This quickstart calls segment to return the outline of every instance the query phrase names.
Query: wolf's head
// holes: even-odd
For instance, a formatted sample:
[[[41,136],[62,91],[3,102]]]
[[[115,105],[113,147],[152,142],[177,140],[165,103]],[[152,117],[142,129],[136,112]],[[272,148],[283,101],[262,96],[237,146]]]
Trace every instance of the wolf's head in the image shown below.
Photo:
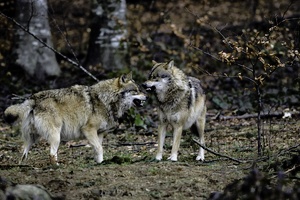
[[[130,72],[129,74],[120,76],[118,79],[119,89],[118,93],[119,95],[119,105],[118,116],[120,117],[124,112],[125,111],[129,109],[133,106],[142,107],[146,99],[146,95],[140,91],[140,90],[137,84],[136,84],[132,78],[132,73]]]
[[[153,66],[148,78],[148,80],[142,84],[143,88],[145,88],[147,92],[154,92],[159,95],[161,95],[168,91],[170,89],[186,89],[187,83],[187,78],[183,71],[174,66],[174,62],[172,59],[171,61],[164,63],[158,63],[155,61],[153,61]]]
[[[148,78],[148,80],[142,84],[143,88],[145,88],[147,92],[155,92],[157,93],[164,92],[167,90],[168,86],[168,84],[172,78],[172,69],[174,66],[174,61],[172,60],[166,63],[157,63],[157,62],[153,60],[153,66]]]

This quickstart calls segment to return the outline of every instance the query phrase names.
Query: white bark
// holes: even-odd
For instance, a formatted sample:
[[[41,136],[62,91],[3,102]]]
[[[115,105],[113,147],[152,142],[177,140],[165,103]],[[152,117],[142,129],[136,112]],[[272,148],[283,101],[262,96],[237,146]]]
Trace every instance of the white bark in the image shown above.
[[[22,30],[18,29],[16,33],[17,38],[15,52],[17,57],[16,62],[18,64],[30,75],[42,79],[46,76],[59,76],[61,72],[54,53],[49,49],[45,47],[31,36]],[[39,38],[46,42],[49,46],[53,46],[52,41],[50,28],[48,18],[48,13],[47,0],[17,0],[17,21],[22,25],[26,27],[32,33]]]
[[[118,69],[122,68],[126,65],[125,58],[127,51],[127,45],[124,39],[125,39],[127,34],[126,27],[126,0],[99,0],[94,2],[94,4],[92,12],[94,16],[94,24],[92,25],[92,29],[98,29],[96,30],[92,30],[91,34],[91,38],[88,55],[87,61],[87,65],[94,65],[100,63],[103,68],[110,70]]]

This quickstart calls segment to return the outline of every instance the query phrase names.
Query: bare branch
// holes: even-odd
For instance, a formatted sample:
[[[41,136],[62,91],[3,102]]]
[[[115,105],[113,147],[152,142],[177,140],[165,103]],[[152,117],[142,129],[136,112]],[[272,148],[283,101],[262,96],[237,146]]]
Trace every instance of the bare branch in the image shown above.
[[[32,0],[30,5],[31,7],[31,11],[30,9],[31,13],[27,22],[27,29],[29,32],[30,28],[29,29],[31,21],[34,16],[34,3]]]
[[[240,163],[246,163],[247,161],[238,160],[238,159],[230,157],[231,156],[224,155],[216,152],[206,147],[200,143],[200,142],[193,138],[193,141],[199,145],[200,147],[209,152],[217,156],[226,158],[233,161]]]
[[[222,62],[222,60],[221,60],[215,56],[211,54],[208,52],[204,51],[204,50],[194,46],[191,45],[189,46],[195,49],[200,51],[206,55],[207,55],[213,58],[218,61]]]
[[[66,29],[66,25],[65,27],[65,31],[62,31],[58,24],[56,19],[54,18],[51,19],[53,20],[55,25],[58,30],[63,36],[66,43],[69,49],[77,63],[80,63],[76,55],[70,42],[68,38],[68,33]],[[53,12],[54,12],[53,8],[52,11]]]
[[[291,6],[295,3],[294,0],[292,0],[286,9],[283,13],[282,18],[285,18],[286,13],[290,10]],[[284,20],[283,19],[283,21],[284,21]]]
[[[257,118],[258,116],[257,112],[256,114],[247,114],[236,116],[226,116],[219,114],[216,115],[206,119],[209,121],[212,120],[222,120],[239,119],[244,119]],[[267,112],[264,112],[260,114],[261,118],[265,118],[280,117],[286,117],[291,116],[289,117],[295,116],[299,116],[300,114],[300,112],[298,111],[289,111],[287,112],[275,112],[271,113]]]
[[[230,48],[231,49],[233,50],[234,49],[230,43],[228,41],[226,37],[222,34],[220,30],[217,29],[217,27],[214,27],[210,25],[214,31],[215,31],[222,37],[225,42]]]
[[[22,30],[27,33],[33,37],[42,44],[49,49],[55,53],[60,56],[73,65],[79,68],[83,71],[88,75],[98,82],[100,81],[88,71],[82,66],[78,63],[77,63],[63,54],[57,51],[57,50],[50,46],[45,42],[39,38],[31,32],[28,30],[14,19],[13,18],[6,15],[2,12],[0,10],[0,15],[1,15],[9,20],[18,27]]]
[[[132,146],[137,145],[135,146],[142,145],[144,146],[145,145],[149,145],[158,144],[155,142],[150,142],[138,143],[131,142],[127,143],[118,143],[118,145],[123,146]]]

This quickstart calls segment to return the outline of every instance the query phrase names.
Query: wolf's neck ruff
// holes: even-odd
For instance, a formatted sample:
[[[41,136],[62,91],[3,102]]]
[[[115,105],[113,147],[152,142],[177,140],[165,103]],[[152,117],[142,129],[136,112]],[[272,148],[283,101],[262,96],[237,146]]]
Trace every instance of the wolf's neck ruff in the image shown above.
[[[183,73],[183,71],[178,68],[174,66],[173,66],[171,70],[172,74],[170,76],[167,81],[166,87],[166,91],[164,92],[156,92],[155,95],[160,105],[159,107],[163,110],[170,109],[178,106],[176,105],[180,104],[180,101],[188,96],[191,96],[191,89],[188,77]],[[157,68],[160,66],[158,65],[155,67]]]
[[[163,110],[170,109],[176,107],[181,101],[184,98],[191,95],[191,92],[189,87],[181,87],[177,86],[174,80],[170,80],[170,84],[174,85],[173,86],[168,88],[164,95],[163,95],[160,93],[156,93],[155,95],[160,105],[159,107]],[[187,85],[188,85],[187,80],[186,84],[185,81],[181,81],[183,82]]]

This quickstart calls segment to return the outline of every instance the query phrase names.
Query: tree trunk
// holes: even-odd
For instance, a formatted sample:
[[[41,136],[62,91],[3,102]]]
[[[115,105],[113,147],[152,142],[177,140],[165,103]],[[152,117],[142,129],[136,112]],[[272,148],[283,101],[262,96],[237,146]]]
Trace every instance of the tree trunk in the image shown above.
[[[18,29],[16,32],[17,39],[16,40],[16,46],[14,50],[17,56],[16,63],[20,65],[28,74],[42,80],[47,76],[59,76],[61,72],[54,53],[49,49],[45,47],[30,35],[22,30]],[[51,37],[51,33],[49,24],[48,19],[48,13],[47,0],[17,0],[17,10],[17,14],[16,18],[19,23],[24,26],[32,33],[50,46],[53,46]]]
[[[95,66],[99,65],[106,70],[110,70],[119,69],[126,65],[125,59],[127,50],[127,45],[125,41],[126,33],[126,0],[94,0],[92,7],[92,19],[90,37],[88,53],[87,58],[85,62],[85,66]]]

